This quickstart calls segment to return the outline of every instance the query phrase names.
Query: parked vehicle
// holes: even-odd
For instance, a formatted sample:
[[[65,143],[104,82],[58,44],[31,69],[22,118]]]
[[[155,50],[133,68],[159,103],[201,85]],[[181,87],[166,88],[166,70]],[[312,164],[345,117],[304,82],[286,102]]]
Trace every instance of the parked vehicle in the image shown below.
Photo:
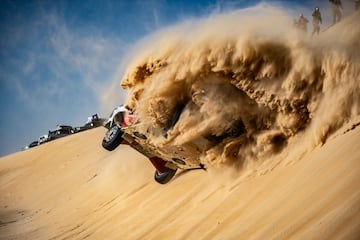
[[[38,140],[34,141],[28,145],[21,149],[24,150],[29,149],[29,148],[37,146],[47,142],[50,141],[70,135],[76,133],[94,128],[96,127],[103,126],[106,119],[102,118],[99,118],[98,114],[94,114],[88,118],[87,123],[80,127],[74,127],[67,125],[57,125],[56,129],[48,131],[48,134],[45,134],[39,137]]]
[[[49,141],[49,135],[47,134],[40,136],[37,142],[38,142],[38,145],[42,144],[48,141]]]
[[[32,142],[31,143],[23,148],[21,149],[23,150],[27,150],[28,149],[39,145],[38,141],[37,140]]]
[[[28,148],[31,148],[39,145],[38,141],[34,141],[28,145]]]
[[[101,126],[103,126],[106,119],[102,118],[99,118],[98,114],[94,114],[91,116],[89,116],[87,121],[85,125],[79,127],[75,127],[74,130],[76,133],[79,132],[87,130]]]
[[[74,133],[75,132],[72,126],[64,125],[58,125],[56,129],[48,132],[48,141],[50,141],[63,137],[67,136]]]

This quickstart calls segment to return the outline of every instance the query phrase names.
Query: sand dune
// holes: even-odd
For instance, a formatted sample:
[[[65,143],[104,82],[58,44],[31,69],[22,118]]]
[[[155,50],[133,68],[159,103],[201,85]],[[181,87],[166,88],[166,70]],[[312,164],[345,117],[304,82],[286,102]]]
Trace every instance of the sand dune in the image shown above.
[[[360,70],[359,23],[360,13],[354,14],[315,38],[306,38],[288,27],[273,29],[290,19],[280,10],[261,5],[260,11],[252,9],[211,17],[192,24],[186,23],[151,36],[130,62],[122,85],[130,90],[128,106],[136,110],[145,129],[164,128],[171,117],[175,108],[180,104],[184,109],[178,121],[166,139],[162,135],[149,132],[149,140],[168,146],[190,142],[203,136],[217,137],[218,142],[199,154],[199,158],[209,170],[179,171],[173,180],[165,185],[159,185],[153,179],[154,169],[145,157],[127,146],[121,146],[111,153],[103,149],[101,144],[106,128],[98,128],[53,141],[31,149],[0,158],[0,239],[229,239],[360,239]],[[238,27],[240,22],[248,23]]]
[[[160,185],[153,181],[153,169],[149,162],[141,155],[127,146],[122,146],[114,152],[108,152],[102,148],[100,142],[106,129],[100,128],[81,133],[36,147],[27,151],[17,153],[0,159],[0,239],[203,239],[360,239],[360,128],[357,127],[330,140],[324,145],[313,150],[298,161],[278,166],[270,171],[260,174],[254,173],[245,177],[241,174],[224,169],[220,172],[215,170],[208,171],[198,170],[178,174],[174,180],[166,185]]]

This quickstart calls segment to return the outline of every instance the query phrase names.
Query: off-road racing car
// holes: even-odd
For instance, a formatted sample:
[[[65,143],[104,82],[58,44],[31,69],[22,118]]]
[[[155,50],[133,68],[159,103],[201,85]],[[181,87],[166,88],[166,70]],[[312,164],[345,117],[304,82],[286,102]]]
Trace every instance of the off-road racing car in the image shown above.
[[[164,129],[160,129],[160,138],[165,139],[165,144],[160,144],[151,140],[151,138],[154,132],[153,129],[144,129],[141,125],[141,119],[137,118],[136,114],[129,111],[123,106],[118,106],[113,111],[108,120],[104,125],[108,129],[102,141],[102,146],[107,150],[111,151],[121,144],[127,144],[147,157],[151,162],[155,168],[154,180],[161,184],[164,184],[170,181],[178,169],[186,170],[195,169],[206,169],[200,158],[201,154],[227,137],[237,136],[243,132],[243,125],[236,122],[233,128],[229,129],[220,136],[209,135],[196,138],[191,141],[180,144],[169,143],[168,139],[168,132],[172,130],[177,123],[183,111],[184,107],[177,107],[167,125]]]
[[[164,146],[160,147],[156,146],[150,141],[148,136],[149,132],[142,132],[139,130],[140,120],[123,106],[118,106],[113,111],[107,122],[104,125],[108,130],[103,139],[102,146],[107,150],[111,151],[121,144],[126,144],[130,146],[147,157],[156,169],[154,176],[155,181],[161,184],[164,184],[170,181],[175,174],[178,168],[183,169],[204,169],[198,158],[198,154],[193,154],[200,150],[199,147],[192,144],[187,144],[176,147],[168,147]],[[163,137],[166,138],[166,132],[174,126],[178,119],[182,111],[178,111],[170,122]]]

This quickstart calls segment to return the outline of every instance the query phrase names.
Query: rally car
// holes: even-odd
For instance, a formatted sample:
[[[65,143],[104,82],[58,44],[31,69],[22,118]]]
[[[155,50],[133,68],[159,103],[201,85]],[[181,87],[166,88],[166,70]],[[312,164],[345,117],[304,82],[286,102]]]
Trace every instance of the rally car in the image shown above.
[[[239,136],[244,133],[244,125],[240,121],[235,121],[231,127],[225,130],[223,134],[217,136],[210,134],[193,139],[191,141],[179,144],[172,142],[168,138],[168,134],[178,122],[184,108],[183,106],[177,107],[167,125],[164,129],[144,129],[141,125],[141,120],[134,113],[129,111],[123,106],[119,106],[113,110],[109,118],[104,125],[108,129],[102,141],[102,146],[107,150],[111,151],[121,144],[126,144],[144,155],[148,158],[155,168],[154,180],[161,184],[167,184],[174,176],[178,169],[186,170],[195,169],[205,169],[205,165],[201,160],[201,154],[207,152],[205,151],[214,146],[226,138]],[[154,136],[154,132],[161,132],[157,138],[158,141],[152,141],[152,136]],[[165,140],[159,144],[159,137]]]
[[[141,121],[137,118],[135,114],[129,111],[123,106],[115,108],[108,120],[104,125],[108,130],[103,138],[102,145],[107,150],[111,151],[121,144],[126,144],[130,146],[147,157],[156,169],[154,176],[155,181],[161,184],[165,184],[171,180],[177,171],[177,169],[182,169],[186,170],[191,169],[205,169],[204,165],[200,162],[199,153],[201,151],[201,147],[193,143],[183,144],[180,146],[175,146],[170,144],[167,146],[165,145],[160,147],[151,142],[149,135],[152,134],[148,131],[142,132],[140,126]],[[166,139],[166,134],[176,123],[182,111],[178,110],[169,123],[167,129],[162,129],[163,133],[163,138]]]

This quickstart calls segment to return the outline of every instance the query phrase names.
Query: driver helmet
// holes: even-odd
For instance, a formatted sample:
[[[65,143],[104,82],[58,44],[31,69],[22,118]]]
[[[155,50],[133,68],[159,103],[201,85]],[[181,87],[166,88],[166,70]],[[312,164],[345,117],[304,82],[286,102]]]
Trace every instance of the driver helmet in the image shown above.
[[[114,119],[116,125],[118,125],[118,127],[126,127],[132,125],[136,120],[136,116],[131,112],[123,105],[121,105],[120,107],[119,105],[117,112],[122,114],[116,114],[116,116]]]

